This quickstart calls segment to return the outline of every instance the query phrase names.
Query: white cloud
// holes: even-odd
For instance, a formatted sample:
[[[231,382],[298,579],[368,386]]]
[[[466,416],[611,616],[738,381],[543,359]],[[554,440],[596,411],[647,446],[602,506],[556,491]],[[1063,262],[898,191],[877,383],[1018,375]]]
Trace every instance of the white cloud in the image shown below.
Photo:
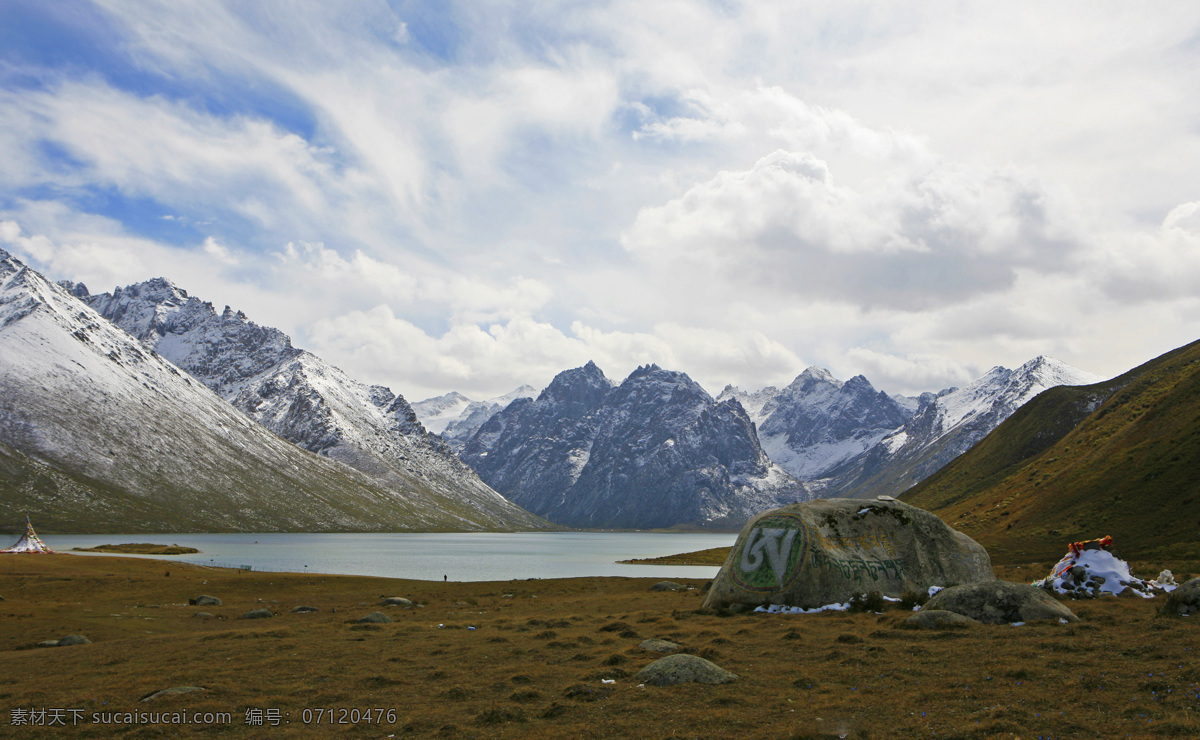
[[[720,173],[662,206],[644,208],[621,242],[636,256],[660,268],[681,261],[701,264],[720,279],[803,296],[816,295],[857,304],[917,308],[961,301],[979,293],[1011,289],[1019,269],[1067,270],[1082,241],[1069,201],[1031,178],[1015,173],[945,165],[901,174],[878,186],[862,190],[836,185],[826,163],[809,153],[777,151],[758,160],[750,170]]]
[[[1152,13],[1110,2],[1085,8],[1030,2],[960,4],[951,9],[883,3],[830,4],[599,1],[567,4],[452,4],[444,17],[368,0],[349,12],[333,3],[299,2],[282,14],[254,4],[188,1],[128,3],[99,1],[117,38],[96,37],[119,69],[9,68],[32,80],[0,89],[0,239],[54,274],[108,287],[164,274],[205,299],[241,307],[260,322],[278,326],[348,370],[395,386],[496,394],[594,358],[614,378],[647,361],[687,371],[709,387],[786,382],[806,364],[826,365],[843,377],[862,371],[879,387],[910,392],[963,383],[964,375],[1048,353],[1095,372],[1116,372],[1194,338],[1200,246],[1195,172],[1200,168],[1199,7],[1170,1]],[[103,202],[152,203],[160,230]]]

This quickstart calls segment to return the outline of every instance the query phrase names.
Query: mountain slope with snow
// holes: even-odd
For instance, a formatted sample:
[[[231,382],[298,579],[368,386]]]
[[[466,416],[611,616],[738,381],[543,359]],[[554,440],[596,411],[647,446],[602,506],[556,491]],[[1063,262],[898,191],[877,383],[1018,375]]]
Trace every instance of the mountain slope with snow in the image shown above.
[[[97,314],[93,309],[8,254],[0,250],[0,516],[14,522],[28,513],[46,530],[104,532],[193,531],[394,531],[462,528],[456,517],[423,504],[424,486],[402,491],[386,489],[364,474],[332,460],[306,452],[260,426],[202,384]]]
[[[887,394],[875,390],[867,379],[861,375],[844,382],[835,379],[827,370],[810,366],[783,390],[765,389],[755,394],[740,394],[728,388],[722,395],[742,398],[757,410],[757,429],[763,448],[774,462],[799,480],[815,480],[825,477],[831,470],[871,448],[906,422],[911,414]]]
[[[486,422],[469,441],[461,454],[489,483],[521,505],[556,522],[579,527],[651,528],[682,526],[734,527],[758,511],[809,497],[803,485],[773,464],[759,446],[751,420],[736,400],[716,401],[683,373],[666,371],[652,365],[640,368],[615,386],[593,362],[583,367],[561,372],[535,400],[518,399]]]
[[[1153,561],[1196,558],[1200,553],[1196,536],[1200,488],[1200,427],[1200,342],[1194,342],[1150,361],[1116,378],[1090,385],[1056,387],[1033,398],[972,449],[905,494],[904,500],[928,509],[987,546],[1000,562],[1053,561],[1069,543],[1111,534],[1118,552]]]
[[[1014,370],[997,367],[964,388],[923,394],[916,412],[898,429],[884,437],[870,449],[833,469],[825,479],[817,483],[826,495],[869,497],[880,495],[897,495],[930,476],[973,446],[1034,397],[1051,387],[1084,385],[1099,382],[1102,378],[1041,355]]]
[[[455,452],[460,452],[472,435],[488,420],[519,398],[532,399],[537,397],[538,391],[533,386],[524,385],[509,393],[483,401],[473,401],[455,391],[451,393],[412,404],[413,410],[427,429],[440,435]]]
[[[92,296],[81,286],[71,286],[72,292],[154,352],[178,366],[267,429],[302,448],[360,470],[384,487],[438,513],[457,530],[545,528],[545,523],[516,506],[482,482],[437,436],[427,433],[404,398],[384,387],[362,385],[312,353],[293,347],[290,338],[275,328],[261,326],[227,307],[221,312],[161,278]]]

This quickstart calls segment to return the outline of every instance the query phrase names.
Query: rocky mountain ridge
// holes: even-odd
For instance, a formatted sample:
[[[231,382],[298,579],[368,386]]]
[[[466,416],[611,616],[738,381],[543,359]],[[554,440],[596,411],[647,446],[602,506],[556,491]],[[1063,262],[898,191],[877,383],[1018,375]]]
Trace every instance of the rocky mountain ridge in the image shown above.
[[[482,401],[474,401],[459,393],[453,392],[412,404],[414,412],[429,431],[440,435],[455,452],[460,452],[471,436],[489,419],[518,398],[535,399],[539,392],[534,386],[524,385],[508,393]]]
[[[760,446],[750,419],[738,401],[717,401],[686,375],[650,365],[638,368],[619,384],[612,383],[593,361],[584,366],[560,373],[536,399],[518,399],[483,424],[467,443],[460,455],[492,486],[532,512],[568,526],[633,528],[733,526],[765,508],[808,498],[805,487],[772,463]]]
[[[1033,397],[976,446],[903,495],[904,500],[933,512],[985,545],[1002,561],[1058,558],[1067,543],[1111,534],[1118,552],[1151,560],[1200,558],[1195,532],[1200,510],[1200,480],[1194,475],[1200,460],[1200,340],[1167,353],[1110,380],[1088,385],[1059,386]]]
[[[546,524],[517,507],[483,483],[474,471],[460,461],[438,436],[427,433],[404,398],[385,387],[361,384],[311,352],[295,348],[284,332],[256,324],[243,313],[226,307],[222,313],[163,278],[159,278],[92,296],[83,285],[68,285],[70,292],[154,352],[178,366],[267,429],[302,448],[358,469],[390,490],[401,492],[457,520],[461,529],[543,528]]]
[[[465,528],[459,517],[423,503],[428,490],[422,485],[403,491],[385,488],[363,473],[293,445],[253,421],[204,385],[102,317],[75,295],[54,284],[6,252],[0,250],[0,515],[13,522],[29,514],[44,531],[134,532],[175,531],[421,531]]]
[[[1038,356],[1014,370],[998,366],[964,388],[951,388],[936,394],[922,393],[917,409],[903,425],[877,442],[874,446],[831,470],[825,480],[813,482],[829,495],[853,497],[896,496],[933,474],[984,438],[1023,405],[1047,389],[1065,385],[1085,385],[1100,381],[1099,377],[1044,356]]]

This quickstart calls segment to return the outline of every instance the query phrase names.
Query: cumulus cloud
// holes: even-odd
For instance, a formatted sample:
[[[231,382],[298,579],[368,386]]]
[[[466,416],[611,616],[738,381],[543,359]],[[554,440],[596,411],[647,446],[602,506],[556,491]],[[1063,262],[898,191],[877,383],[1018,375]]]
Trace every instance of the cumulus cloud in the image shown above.
[[[1030,2],[957,6],[954,12],[874,2],[854,5],[611,0],[565,4],[442,4],[435,13],[420,4],[297,2],[284,14],[252,3],[187,1],[135,3],[99,1],[108,23],[94,35],[96,69],[83,70],[33,55],[0,71],[0,240],[48,272],[109,287],[163,274],[204,298],[242,308],[351,372],[406,392],[461,390],[491,396],[594,358],[614,378],[647,361],[687,371],[709,387],[786,382],[808,363],[828,366],[843,378],[860,372],[889,391],[934,390],[991,367],[1049,353],[1093,372],[1117,372],[1194,337],[1200,275],[1195,172],[1200,164],[1196,7],[1180,2],[1154,15],[1117,5],[1077,8]]]
[[[660,265],[680,261],[706,265],[714,274],[802,296],[819,296],[860,304],[911,308],[934,306],[1012,287],[1019,269],[1068,270],[1082,242],[1069,201],[1033,179],[1013,172],[945,165],[896,177],[876,187],[857,189],[836,184],[827,164],[809,153],[777,151],[758,160],[748,171],[721,172],[664,205],[644,208],[621,241],[638,258]]]

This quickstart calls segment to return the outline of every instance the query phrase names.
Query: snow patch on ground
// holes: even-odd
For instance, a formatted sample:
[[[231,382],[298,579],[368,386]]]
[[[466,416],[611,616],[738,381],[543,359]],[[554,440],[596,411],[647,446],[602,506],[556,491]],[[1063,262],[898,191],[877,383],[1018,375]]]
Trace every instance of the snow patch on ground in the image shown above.
[[[1106,594],[1117,595],[1129,589],[1146,598],[1154,598],[1154,588],[1161,586],[1155,581],[1146,582],[1132,575],[1127,562],[1122,560],[1106,549],[1086,549],[1078,551],[1073,547],[1071,551],[1054,566],[1051,575],[1034,584],[1065,595],[1092,597]],[[1174,581],[1169,571],[1159,575],[1160,579]]]
[[[851,605],[848,603],[834,603],[808,609],[800,607],[773,604],[766,607],[760,606],[755,608],[755,613],[786,614],[809,614],[827,611],[848,611]]]

